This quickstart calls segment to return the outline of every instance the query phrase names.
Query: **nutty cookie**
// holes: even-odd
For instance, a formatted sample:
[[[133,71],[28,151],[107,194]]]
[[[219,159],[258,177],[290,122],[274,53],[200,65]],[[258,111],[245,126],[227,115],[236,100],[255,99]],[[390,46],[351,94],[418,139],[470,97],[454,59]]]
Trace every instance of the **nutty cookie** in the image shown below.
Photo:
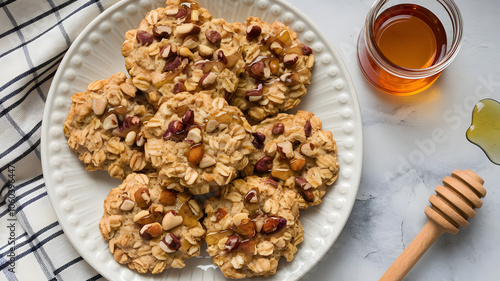
[[[157,9],[149,12],[138,28],[127,32],[121,50],[122,54],[125,58],[125,64],[135,86],[141,90],[147,92],[149,101],[157,107],[162,103],[180,92],[196,93],[201,91],[215,97],[227,97],[236,90],[239,74],[244,71],[245,64],[241,56],[240,45],[244,40],[244,26],[238,23],[232,24],[228,23],[222,19],[213,19],[207,10],[201,7],[194,1],[169,0],[166,7]]]
[[[123,183],[110,191],[104,202],[104,213],[99,223],[99,228],[104,239],[109,242],[110,251],[116,261],[122,264],[128,264],[129,268],[134,269],[141,273],[151,272],[157,274],[168,268],[181,268],[185,266],[184,261],[188,258],[200,255],[200,245],[205,232],[199,220],[203,216],[202,209],[190,194],[161,188],[155,175],[149,175],[133,173],[127,176]]]
[[[262,120],[269,116],[273,116],[280,112],[288,110],[298,105],[301,99],[306,93],[306,86],[310,85],[311,70],[315,61],[311,48],[301,43],[294,32],[284,24],[277,22],[269,24],[256,17],[250,17],[245,21],[247,43],[242,46],[242,55],[246,65],[246,71],[241,75],[236,92],[232,97],[229,103],[238,107],[256,121]]]
[[[143,123],[154,115],[155,110],[147,101],[143,94],[132,84],[131,79],[126,77],[124,73],[120,72],[112,75],[107,79],[95,81],[90,84],[85,92],[76,93],[72,97],[73,103],[64,123],[64,132],[67,137],[70,148],[76,152],[80,160],[84,163],[87,170],[91,171],[98,170],[107,170],[112,177],[122,179],[131,172],[147,170],[151,168],[145,158],[143,150],[144,139],[142,133]]]
[[[239,109],[233,106],[229,106],[224,98],[218,98],[212,99],[209,95],[202,93],[193,94],[187,93],[180,93],[161,105],[154,117],[145,125],[145,136],[147,140],[145,146],[146,155],[154,167],[158,170],[162,185],[181,190],[186,187],[192,194],[204,194],[227,184],[248,164],[248,156],[254,148],[251,142],[251,127],[248,123]]]
[[[224,275],[229,278],[242,278],[256,276],[268,276],[276,273],[279,260],[282,256],[288,261],[292,260],[297,249],[297,245],[303,241],[303,227],[298,219],[299,210],[295,192],[289,189],[284,189],[273,179],[251,176],[244,179],[235,180],[221,190],[220,197],[208,199],[205,203],[205,209],[206,217],[203,223],[207,230],[206,240],[208,248],[208,252],[212,258],[214,263],[220,267]]]
[[[312,113],[304,111],[298,111],[296,115],[280,114],[276,117],[267,119],[253,127],[253,143],[257,150],[250,157],[250,163],[245,170],[245,174],[253,174],[270,176],[281,181],[285,188],[296,189],[300,195],[299,203],[302,210],[309,206],[319,204],[327,189],[338,178],[339,165],[337,161],[337,147],[330,131],[323,131],[321,120]]]

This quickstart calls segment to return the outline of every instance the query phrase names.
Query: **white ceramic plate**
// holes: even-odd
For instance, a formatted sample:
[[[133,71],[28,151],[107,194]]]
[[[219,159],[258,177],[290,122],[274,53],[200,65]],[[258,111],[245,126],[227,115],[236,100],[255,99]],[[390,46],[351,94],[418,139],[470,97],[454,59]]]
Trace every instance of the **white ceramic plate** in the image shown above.
[[[125,70],[120,50],[126,30],[135,28],[148,11],[164,5],[164,0],[142,0],[138,1],[120,1],[100,15],[80,34],[66,54],[52,82],[45,108],[42,130],[42,165],[48,193],[60,223],[70,241],[88,263],[108,280],[197,280],[224,280],[220,270],[214,266],[203,247],[201,257],[190,259],[183,270],[171,269],[159,275],[141,275],[115,262],[100,234],[98,224],[103,212],[103,201],[110,189],[119,185],[120,181],[110,178],[106,172],[87,172],[68,146],[62,129],[64,120],[71,105],[71,94],[85,90],[90,81],[106,78],[113,73]],[[297,280],[304,276],[326,253],[336,240],[347,220],[355,200],[359,184],[362,164],[362,124],[358,101],[349,75],[337,52],[327,39],[308,18],[285,1],[275,0],[204,0],[199,3],[208,9],[214,17],[222,17],[229,21],[243,21],[249,16],[258,16],[269,22],[278,20],[288,25],[298,34],[301,41],[312,47],[316,60],[308,93],[298,108],[314,112],[323,122],[324,129],[332,131],[338,146],[338,156],[341,167],[339,178],[320,204],[301,213],[301,220],[305,230],[305,238],[292,262],[282,261],[276,274],[266,280]]]

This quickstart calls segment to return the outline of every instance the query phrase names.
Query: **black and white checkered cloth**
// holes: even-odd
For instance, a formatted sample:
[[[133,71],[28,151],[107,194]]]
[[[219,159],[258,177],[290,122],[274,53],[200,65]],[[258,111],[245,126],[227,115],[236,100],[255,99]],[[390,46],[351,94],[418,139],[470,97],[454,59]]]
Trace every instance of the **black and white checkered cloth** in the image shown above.
[[[86,25],[98,15],[118,0],[0,0],[0,167],[1,184],[0,194],[0,280],[97,280],[103,278],[85,262],[68,241],[55,215],[48,197],[42,173],[40,156],[40,147],[42,116],[45,102],[51,81],[67,49]]]

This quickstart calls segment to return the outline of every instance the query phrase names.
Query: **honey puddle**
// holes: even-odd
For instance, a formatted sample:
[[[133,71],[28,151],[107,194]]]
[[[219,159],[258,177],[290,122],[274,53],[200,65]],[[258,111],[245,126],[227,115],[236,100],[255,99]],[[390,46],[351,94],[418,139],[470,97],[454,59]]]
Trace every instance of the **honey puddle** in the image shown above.
[[[500,166],[500,103],[492,99],[483,99],[476,104],[473,110],[472,117],[472,122],[466,133],[467,139],[481,148],[492,162]]]

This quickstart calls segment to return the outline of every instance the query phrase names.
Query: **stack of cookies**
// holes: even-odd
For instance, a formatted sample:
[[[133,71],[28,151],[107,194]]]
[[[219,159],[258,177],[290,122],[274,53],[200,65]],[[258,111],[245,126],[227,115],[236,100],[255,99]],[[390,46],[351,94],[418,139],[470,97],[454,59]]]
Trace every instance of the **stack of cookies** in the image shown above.
[[[136,29],[127,32],[121,50],[129,76],[121,72],[91,83],[86,91],[72,95],[73,104],[64,124],[64,131],[69,145],[89,171],[106,170],[112,177],[125,180],[111,191],[104,202],[104,214],[98,226],[116,261],[140,272],[157,274],[168,268],[183,268],[186,259],[200,254],[200,246],[205,240],[212,260],[229,279],[256,276],[268,276],[276,273],[278,262],[282,256],[291,261],[303,236],[303,227],[298,219],[299,211],[318,204],[338,175],[337,148],[331,132],[322,130],[321,120],[312,113],[303,111],[292,114],[282,113],[297,106],[309,85],[314,59],[311,48],[301,43],[294,32],[280,22],[268,23],[252,16],[243,23],[229,23],[220,18],[213,18],[206,9],[191,1],[169,0],[164,7],[149,12]]]

